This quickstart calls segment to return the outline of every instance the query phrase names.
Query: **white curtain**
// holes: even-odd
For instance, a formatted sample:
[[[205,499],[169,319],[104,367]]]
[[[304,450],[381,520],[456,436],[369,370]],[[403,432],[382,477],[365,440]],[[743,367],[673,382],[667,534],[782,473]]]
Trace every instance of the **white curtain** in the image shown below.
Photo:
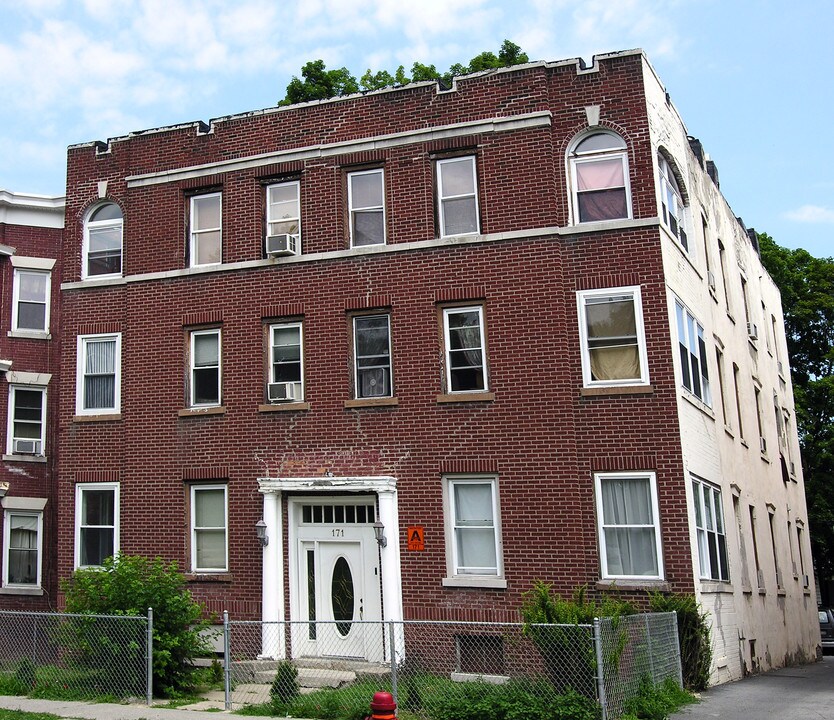
[[[454,487],[455,527],[457,554],[457,572],[463,574],[497,575],[497,564],[493,512],[492,485],[488,483],[456,483]]]
[[[86,342],[84,407],[89,409],[96,408],[111,408],[115,406],[115,362],[116,340],[91,340]]]
[[[656,530],[654,523],[649,478],[613,478],[603,480],[601,487],[602,492],[603,518],[608,573],[612,575],[637,576],[658,574],[658,561],[656,547]]]

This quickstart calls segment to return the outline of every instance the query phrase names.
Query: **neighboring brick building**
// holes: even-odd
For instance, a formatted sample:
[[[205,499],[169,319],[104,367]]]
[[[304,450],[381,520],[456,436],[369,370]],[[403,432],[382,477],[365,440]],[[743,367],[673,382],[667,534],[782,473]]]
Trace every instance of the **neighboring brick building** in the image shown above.
[[[0,468],[0,495],[2,538],[0,609],[44,610],[55,606],[57,591],[56,537],[57,439],[54,422],[57,417],[59,294],[60,274],[55,266],[60,257],[65,198],[39,196],[0,190],[0,277],[2,281],[2,297],[0,301],[0,374],[0,405],[4,408],[2,464]]]
[[[717,681],[814,655],[818,640],[803,487],[793,413],[779,298],[747,233],[719,194],[715,168],[685,129],[642,52],[600,56],[590,68],[577,61],[533,64],[461,77],[449,92],[431,83],[152,130],[70,148],[63,258],[59,566],[62,577],[117,550],[176,559],[209,609],[241,619],[338,620],[331,630],[293,634],[293,652],[383,658],[383,644],[358,632],[351,619],[517,620],[522,594],[541,578],[564,594],[583,584],[646,601],[645,590],[695,591],[713,615]]]

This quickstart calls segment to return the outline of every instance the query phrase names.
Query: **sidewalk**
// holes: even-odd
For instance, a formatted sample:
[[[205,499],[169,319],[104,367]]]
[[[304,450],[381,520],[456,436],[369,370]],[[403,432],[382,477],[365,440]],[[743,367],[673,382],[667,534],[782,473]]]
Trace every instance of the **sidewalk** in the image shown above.
[[[136,705],[45,700],[14,696],[0,696],[0,709],[4,709],[53,714],[60,718],[92,720],[217,720],[220,714],[230,714],[226,711],[189,709],[183,708],[149,707],[145,705]],[[223,707],[222,699],[219,705],[212,705],[218,709]]]
[[[689,706],[672,715],[670,720],[724,720],[772,718],[780,720],[834,720],[834,657],[828,656],[818,662],[801,666],[789,667],[711,688],[701,694],[700,702]]]

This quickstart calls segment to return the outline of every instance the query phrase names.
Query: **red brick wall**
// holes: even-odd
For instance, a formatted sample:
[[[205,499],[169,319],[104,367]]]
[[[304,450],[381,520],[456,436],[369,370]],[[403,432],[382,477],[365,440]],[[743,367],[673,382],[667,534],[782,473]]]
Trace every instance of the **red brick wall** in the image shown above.
[[[0,595],[0,609],[44,610],[54,606],[57,592],[56,525],[57,512],[54,500],[57,486],[56,466],[58,442],[56,421],[58,412],[60,312],[60,271],[57,265],[52,274],[50,317],[51,340],[9,337],[8,333],[12,327],[14,269],[8,257],[2,257],[0,263],[0,359],[12,361],[12,371],[52,373],[52,379],[47,389],[46,444],[47,463],[22,462],[6,460],[0,463],[0,480],[10,482],[8,497],[50,498],[44,511],[43,524],[42,584],[46,592],[43,596]],[[60,261],[62,230],[56,229],[0,223],[0,243],[13,247],[17,256],[48,258]],[[8,425],[9,385],[3,376],[0,380],[0,443],[4,455],[6,451]],[[4,517],[0,512],[0,533]]]
[[[515,619],[521,595],[537,579],[553,581],[561,591],[599,579],[592,471],[604,468],[655,470],[658,478],[667,576],[677,590],[692,587],[675,393],[658,230],[641,229],[574,236],[554,236],[310,262],[64,291],[61,503],[62,575],[71,571],[74,484],[93,468],[121,481],[121,547],[124,552],[159,554],[188,566],[187,473],[228,480],[230,504],[230,575],[222,582],[194,584],[213,610],[255,617],[260,613],[261,552],[252,527],[263,512],[255,478],[270,474],[394,475],[398,479],[400,526],[424,525],[427,550],[402,554],[402,582],[406,618]],[[418,88],[224,121],[199,137],[192,127],[130,137],[97,156],[91,146],[69,152],[64,279],[79,279],[83,215],[97,200],[97,181],[108,180],[107,194],[125,211],[124,269],[127,275],[184,268],[188,192],[196,181],[127,189],[126,176],[298,147],[550,109],[553,127],[473,136],[451,143],[477,154],[482,232],[495,233],[568,224],[564,148],[585,125],[584,105],[602,104],[602,124],[619,129],[627,140],[635,216],[656,216],[640,56],[604,62],[601,73],[577,76],[574,68],[536,68],[463,80],[452,94]],[[447,142],[396,147],[372,156],[345,156],[217,175],[199,182],[223,187],[225,262],[262,258],[264,201],[260,176],[301,170],[303,249],[306,254],[347,248],[344,169],[369,159],[385,164],[388,244],[436,238],[433,158]],[[653,395],[580,399],[581,375],[575,293],[594,278],[602,285],[641,285]],[[461,467],[498,472],[507,591],[442,588],[446,571],[441,474]],[[484,302],[492,403],[439,404],[442,365],[437,300],[450,297]],[[390,304],[396,407],[345,409],[351,391],[349,309],[371,294]],[[74,423],[75,337],[93,322],[122,330],[122,418],[111,422]],[[304,318],[307,412],[258,413],[266,379],[264,326],[280,303]],[[206,311],[223,321],[223,415],[181,418],[176,413],[185,406],[185,315]]]

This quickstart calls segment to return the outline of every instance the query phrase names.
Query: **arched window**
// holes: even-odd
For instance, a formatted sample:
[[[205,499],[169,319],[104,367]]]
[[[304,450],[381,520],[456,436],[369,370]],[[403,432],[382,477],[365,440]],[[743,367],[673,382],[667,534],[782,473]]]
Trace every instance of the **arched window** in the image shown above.
[[[96,207],[90,214],[85,223],[82,277],[87,278],[95,278],[122,275],[123,214],[116,203],[105,203]]]
[[[622,137],[610,132],[597,132],[582,137],[569,154],[573,192],[574,219],[580,223],[630,218],[631,214],[626,145]]]
[[[689,252],[688,239],[686,234],[684,213],[685,203],[677,180],[670,164],[663,155],[659,153],[658,160],[660,180],[661,204],[661,213],[663,222],[679,242],[685,251]]]

